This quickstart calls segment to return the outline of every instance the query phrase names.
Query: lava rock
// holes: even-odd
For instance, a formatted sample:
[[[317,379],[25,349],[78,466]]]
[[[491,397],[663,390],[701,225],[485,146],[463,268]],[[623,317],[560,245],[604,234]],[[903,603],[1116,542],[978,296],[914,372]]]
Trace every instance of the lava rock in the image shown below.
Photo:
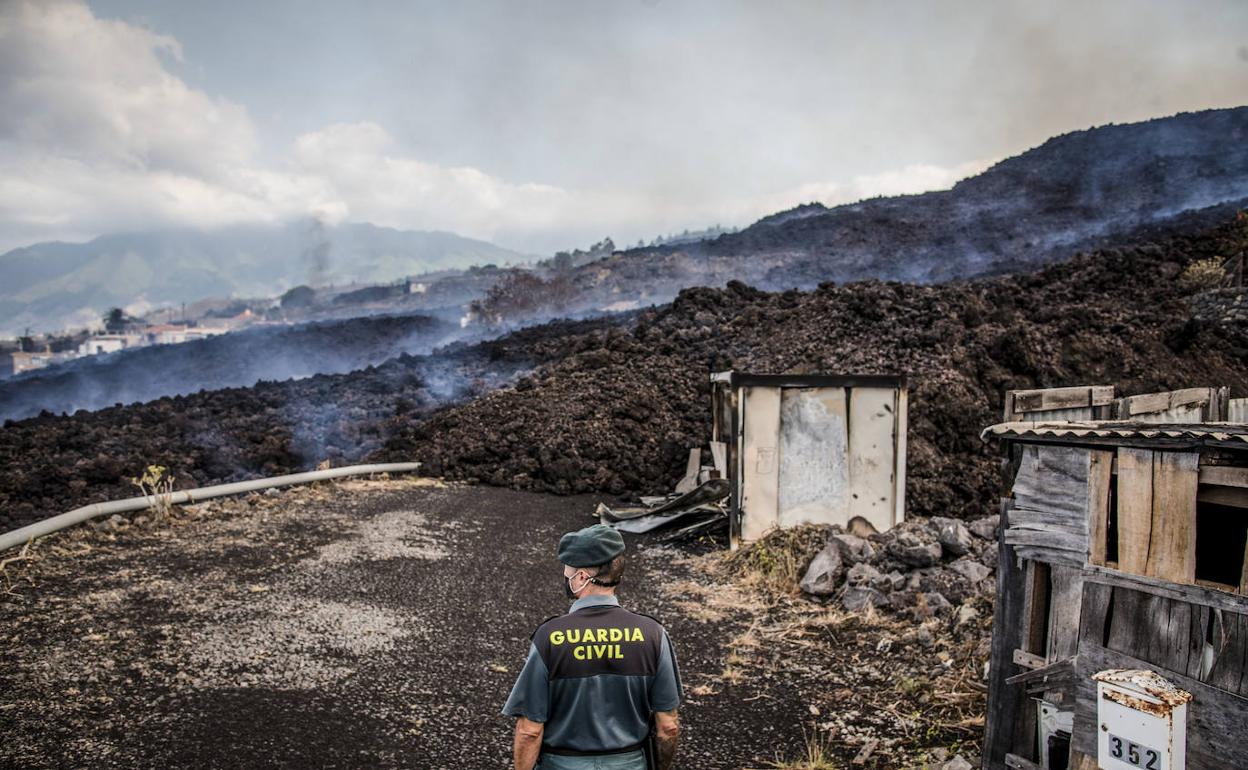
[[[948,565],[948,569],[953,571],[960,575],[973,584],[985,579],[992,573],[992,569],[976,561],[968,559],[961,559]]]
[[[969,530],[978,537],[988,540],[996,540],[997,536],[997,531],[1000,524],[1000,515],[994,515],[989,516],[974,520],[967,525]]]
[[[835,543],[829,542],[813,559],[800,583],[800,587],[803,592],[816,596],[827,596],[834,593],[839,584],[844,569],[840,552]]]
[[[882,607],[889,604],[889,598],[883,593],[873,588],[851,586],[846,588],[845,592],[842,597],[842,606],[849,611],[859,611],[869,606]]]
[[[956,556],[962,556],[969,552],[973,544],[971,532],[962,522],[952,519],[941,517],[934,517],[931,522],[937,529],[937,540],[940,544],[944,552]]]

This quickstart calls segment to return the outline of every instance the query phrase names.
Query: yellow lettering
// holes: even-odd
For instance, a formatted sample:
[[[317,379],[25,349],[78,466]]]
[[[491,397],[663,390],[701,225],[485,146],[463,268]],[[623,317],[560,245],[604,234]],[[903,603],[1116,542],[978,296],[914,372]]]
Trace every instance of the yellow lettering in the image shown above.
[[[597,629],[597,642],[604,642],[608,641],[607,636],[607,629],[599,628],[601,629]]]
[[[619,642],[623,637],[623,631],[618,628],[611,628],[609,632],[609,641],[614,642]]]
[[[581,641],[581,631],[578,629],[569,629],[566,633],[566,638],[569,644],[575,644]]]
[[[598,658],[604,658],[607,650],[607,645],[595,645],[593,648],[595,654],[591,657]]]
[[[564,641],[564,636],[563,632],[559,631],[552,631],[550,635],[550,643],[553,645],[561,645]]]
[[[621,648],[619,644],[613,645],[614,658],[619,659],[623,659],[624,657],[622,653]]]
[[[584,647],[578,646],[574,648],[573,655],[578,660],[586,660],[586,656],[585,654],[586,648]]]
[[[642,634],[639,627],[634,627],[632,630],[632,635],[629,641],[636,641],[634,642],[644,641]]]

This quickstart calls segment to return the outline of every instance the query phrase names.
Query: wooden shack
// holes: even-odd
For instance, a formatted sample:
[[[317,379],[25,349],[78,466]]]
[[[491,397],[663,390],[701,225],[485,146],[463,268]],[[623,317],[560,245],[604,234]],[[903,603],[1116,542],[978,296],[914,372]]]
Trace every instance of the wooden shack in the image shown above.
[[[815,374],[760,374],[729,371],[712,374],[712,450],[731,482],[730,523],[732,544],[754,540],[773,528],[808,523],[850,525],[856,521],[873,531],[884,531],[904,519],[907,410],[906,379],[898,376],[846,376]]]
[[[1008,493],[1003,503],[984,768],[1095,769],[1098,726],[1095,673],[1111,669],[1149,669],[1194,696],[1186,711],[1186,769],[1248,768],[1248,587],[1248,426],[1225,421],[1244,409],[1243,399],[1229,400],[1226,389],[1203,388],[1117,399],[1104,387],[1013,392],[1007,396],[1006,421],[984,432],[1003,443]],[[1054,422],[1040,412],[1071,409]]]

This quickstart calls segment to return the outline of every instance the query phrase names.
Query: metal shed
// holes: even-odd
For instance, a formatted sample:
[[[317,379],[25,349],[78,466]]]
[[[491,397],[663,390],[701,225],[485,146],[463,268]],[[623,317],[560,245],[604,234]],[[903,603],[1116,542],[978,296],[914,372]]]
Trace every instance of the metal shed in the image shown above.
[[[1110,728],[1097,716],[1105,698],[1097,695],[1106,680],[1155,674],[1183,691],[1185,743],[1176,745],[1187,770],[1248,766],[1248,638],[1248,425],[1225,422],[1158,422],[1207,415],[1224,420],[1232,405],[1224,389],[1193,389],[1116,400],[1112,408],[1127,420],[1033,422],[1015,417],[984,432],[1006,444],[1008,496],[1003,503],[984,768],[1093,768]],[[1110,405],[1110,395],[1100,392],[1088,409]]]
[[[713,400],[712,449],[731,482],[730,523],[732,543],[755,540],[770,529],[805,523],[836,524],[847,527],[857,519],[879,532],[888,529],[904,519],[907,410],[907,386],[902,376],[769,375],[730,371],[712,374]]]

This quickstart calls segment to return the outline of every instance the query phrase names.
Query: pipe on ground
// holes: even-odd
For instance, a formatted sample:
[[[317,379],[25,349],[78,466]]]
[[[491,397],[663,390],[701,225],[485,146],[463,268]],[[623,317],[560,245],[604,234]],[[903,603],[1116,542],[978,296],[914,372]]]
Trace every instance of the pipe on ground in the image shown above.
[[[212,498],[272,488],[289,486],[343,477],[388,472],[392,473],[416,471],[420,462],[358,465],[258,479],[173,492],[169,497],[172,504],[196,503]],[[46,535],[100,516],[147,509],[151,506],[152,498],[141,496],[84,506],[5,533],[0,533],[0,552]]]

